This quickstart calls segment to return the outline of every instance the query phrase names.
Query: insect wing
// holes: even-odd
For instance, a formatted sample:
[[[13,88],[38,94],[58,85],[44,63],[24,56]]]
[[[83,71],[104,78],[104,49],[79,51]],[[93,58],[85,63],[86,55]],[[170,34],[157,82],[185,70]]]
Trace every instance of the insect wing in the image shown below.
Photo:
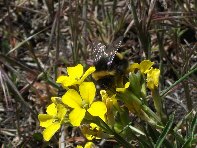
[[[122,43],[123,37],[120,37],[114,41],[111,45],[110,44],[106,50],[106,46],[103,44],[97,41],[92,42],[93,50],[92,56],[94,61],[95,62],[99,61],[102,58],[107,58],[105,57],[109,58],[109,60],[108,64],[110,65],[112,62],[116,54]]]
[[[110,56],[109,59],[110,57],[109,62],[108,64],[111,64],[116,54],[122,43],[123,39],[122,35],[121,37],[117,38],[114,42],[113,41],[111,45],[109,45],[109,47],[107,49],[108,54],[109,53]]]
[[[94,62],[96,62],[102,58],[103,57],[108,57],[108,54],[106,52],[106,46],[103,44],[97,41],[95,41],[92,43],[93,47],[93,51],[92,55]]]

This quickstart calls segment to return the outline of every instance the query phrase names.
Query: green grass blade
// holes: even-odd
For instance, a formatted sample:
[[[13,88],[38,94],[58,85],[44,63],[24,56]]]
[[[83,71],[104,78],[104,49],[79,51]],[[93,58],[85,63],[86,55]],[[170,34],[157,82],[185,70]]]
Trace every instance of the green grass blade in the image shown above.
[[[191,147],[192,137],[189,137],[181,148],[190,148]]]
[[[174,119],[174,115],[173,115],[171,116],[170,117],[170,118],[165,127],[163,130],[163,131],[159,137],[154,147],[156,148],[160,148],[162,144],[165,139],[165,138],[170,130],[172,126]]]
[[[144,133],[140,130],[130,125],[129,128],[135,132],[142,135],[145,135],[145,133]]]
[[[20,47],[24,44],[26,43],[34,37],[39,34],[47,30],[48,29],[50,28],[48,27],[46,27],[46,28],[42,30],[27,38],[23,41],[16,45],[16,47],[15,47],[8,52],[7,55],[8,55],[12,52],[19,48]]]
[[[191,128],[191,136],[194,137],[195,131],[197,128],[197,113],[196,113],[193,120],[192,119]]]

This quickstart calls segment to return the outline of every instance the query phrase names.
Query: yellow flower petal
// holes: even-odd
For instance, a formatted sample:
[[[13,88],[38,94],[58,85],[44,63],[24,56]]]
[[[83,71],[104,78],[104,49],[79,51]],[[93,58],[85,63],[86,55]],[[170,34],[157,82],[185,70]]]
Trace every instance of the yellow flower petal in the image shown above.
[[[84,147],[85,148],[96,148],[96,147],[93,142],[87,142]],[[76,148],[83,148],[83,147],[79,145],[78,144]],[[89,139],[87,140],[92,140],[93,138]]]
[[[81,97],[83,97],[81,98],[87,102],[85,103],[91,104],[93,101],[95,96],[96,90],[95,86],[93,82],[83,82],[79,87]]]
[[[141,66],[137,63],[134,63],[130,65],[129,70],[130,72],[134,72],[136,70],[134,69],[139,69],[140,67]]]
[[[94,72],[95,71],[95,67],[91,67],[86,71],[84,75],[83,74],[83,66],[80,64],[76,65],[78,66],[72,67],[68,67],[67,70],[68,76],[59,76],[56,82],[62,84],[63,87],[66,88],[69,86],[71,86],[77,84],[81,84],[87,76]]]
[[[68,76],[64,76],[62,75],[58,77],[56,81],[56,83],[62,83],[67,80]]]
[[[58,104],[57,107],[58,112],[57,115],[58,119],[60,119],[62,121],[64,118],[66,114],[67,110],[68,109],[64,108],[66,107],[61,104]]]
[[[149,70],[154,63],[155,62],[151,62],[150,60],[145,60],[141,62],[140,65],[140,69],[141,73],[146,73],[147,71],[148,70]]]
[[[85,148],[96,148],[96,147],[93,142],[87,142],[84,147]]]
[[[128,88],[130,84],[130,82],[128,82],[125,84],[125,88]]]
[[[106,91],[105,90],[101,90],[100,92],[101,98],[102,96],[102,101],[106,104],[109,97]]]
[[[123,92],[129,87],[130,83],[131,82],[128,82],[126,83],[124,88],[116,88],[116,91],[119,92]]]
[[[51,99],[54,104],[58,104],[58,101],[61,101],[61,98],[59,97],[51,97]]]
[[[53,116],[46,114],[40,114],[39,113],[38,118],[40,122],[40,126],[42,127],[46,127],[50,126],[53,122],[54,118],[53,120]]]
[[[63,76],[59,76],[57,79],[56,83],[59,83],[63,86],[61,87],[67,88],[69,86],[77,84],[77,82],[79,78],[73,77]]]
[[[89,109],[87,111],[93,116],[98,116],[102,119],[104,119],[104,115],[107,111],[106,105],[102,102],[100,101],[96,101],[98,102],[93,102]]]
[[[63,86],[61,87],[67,88],[67,87],[72,85],[77,84],[77,79],[73,77],[64,76],[60,76],[60,78],[59,76],[56,82],[57,83],[59,83]]]
[[[85,115],[86,111],[85,109],[79,108],[74,108],[69,115],[70,123],[74,126],[80,126],[81,123]]]
[[[56,122],[52,124],[43,131],[43,136],[46,141],[49,141],[51,138],[56,132],[60,127],[60,123]]]
[[[86,139],[88,140],[92,140],[96,138],[94,135],[85,134]]]
[[[153,89],[156,87],[158,87],[159,82],[160,70],[158,69],[152,69],[148,71],[147,76],[147,87],[152,90]]]
[[[54,116],[57,114],[57,109],[55,104],[53,103],[51,104],[47,107],[46,113],[47,111],[47,114]]]
[[[94,129],[99,130],[99,126],[98,125],[94,123],[90,123],[90,129],[92,130],[96,130]]]
[[[116,88],[116,91],[119,92],[123,92],[127,89],[125,88]]]
[[[78,93],[78,92],[73,89],[69,89],[62,97],[62,102],[72,108],[78,108],[82,105],[82,101],[81,97]]]
[[[70,86],[74,85],[78,83],[77,79],[70,77],[69,76],[68,80],[67,80],[63,83],[62,84],[63,87],[66,88],[69,86]]]
[[[72,77],[76,79],[77,80],[79,80],[81,77],[83,73],[83,66],[80,64],[76,65],[78,66],[73,67],[69,67],[67,68],[67,72],[70,78],[71,77]]]
[[[81,84],[83,82],[86,77],[89,77],[87,76],[91,74],[96,70],[95,67],[90,67],[84,74],[81,79],[80,82]]]

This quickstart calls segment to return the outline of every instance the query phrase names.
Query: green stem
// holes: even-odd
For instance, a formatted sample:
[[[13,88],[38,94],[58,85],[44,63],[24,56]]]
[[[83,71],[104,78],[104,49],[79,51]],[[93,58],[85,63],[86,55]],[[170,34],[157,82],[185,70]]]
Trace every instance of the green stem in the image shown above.
[[[189,76],[195,72],[197,71],[197,67],[194,68],[190,71],[187,73],[173,84],[165,90],[161,92],[160,97],[165,97],[171,89],[184,80]]]
[[[164,43],[163,45],[164,41],[163,43],[164,39],[163,41],[164,37],[164,33],[162,31],[161,33],[159,32],[158,31],[157,36],[159,47],[160,65],[159,64],[160,74],[160,85],[161,83],[160,89],[163,90],[164,88],[164,66],[163,62],[164,54]]]
[[[158,89],[154,89],[153,91],[152,89],[152,93],[155,109],[156,109],[157,113],[161,119],[163,123],[166,123],[167,120],[167,116],[164,114],[163,109],[162,102],[162,98],[160,97]]]
[[[97,123],[96,124],[110,134],[114,135],[114,137],[117,141],[119,143],[124,147],[126,148],[130,148],[133,146],[129,143],[123,138],[108,126],[103,120],[98,117],[99,122]]]
[[[129,110],[137,115],[141,118],[145,120],[151,124],[157,126],[157,124],[162,125],[160,118],[148,107],[139,99],[135,95],[128,91],[125,91],[125,92],[118,95],[116,96],[120,98],[120,100],[124,101],[125,104]],[[153,119],[155,120],[152,120]]]
[[[122,137],[112,129],[108,126],[109,125],[105,123],[101,118],[97,116],[93,116],[89,113],[87,111],[86,116],[86,117],[85,121],[89,123],[93,123],[97,124],[100,128],[108,134],[113,135],[115,140],[124,147],[126,148],[130,148],[133,146]]]
[[[189,112],[192,111],[193,107],[193,102],[190,95],[189,87],[188,82],[184,82],[181,84],[183,84],[185,95],[187,106],[187,108]]]

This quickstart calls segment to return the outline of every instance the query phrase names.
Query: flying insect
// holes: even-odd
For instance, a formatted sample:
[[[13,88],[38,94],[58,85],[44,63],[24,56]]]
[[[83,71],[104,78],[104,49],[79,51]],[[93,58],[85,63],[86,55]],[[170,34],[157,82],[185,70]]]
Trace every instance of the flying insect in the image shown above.
[[[107,88],[105,87],[111,88],[115,86],[116,87],[121,87],[126,77],[125,76],[129,63],[128,65],[128,61],[124,56],[124,55],[118,52],[118,51],[121,46],[123,39],[123,37],[119,37],[110,45],[108,47],[101,43],[96,41],[92,43],[93,45],[93,54],[94,65],[96,69],[96,70],[92,75],[93,79],[97,81],[97,82],[101,87],[102,88]]]

